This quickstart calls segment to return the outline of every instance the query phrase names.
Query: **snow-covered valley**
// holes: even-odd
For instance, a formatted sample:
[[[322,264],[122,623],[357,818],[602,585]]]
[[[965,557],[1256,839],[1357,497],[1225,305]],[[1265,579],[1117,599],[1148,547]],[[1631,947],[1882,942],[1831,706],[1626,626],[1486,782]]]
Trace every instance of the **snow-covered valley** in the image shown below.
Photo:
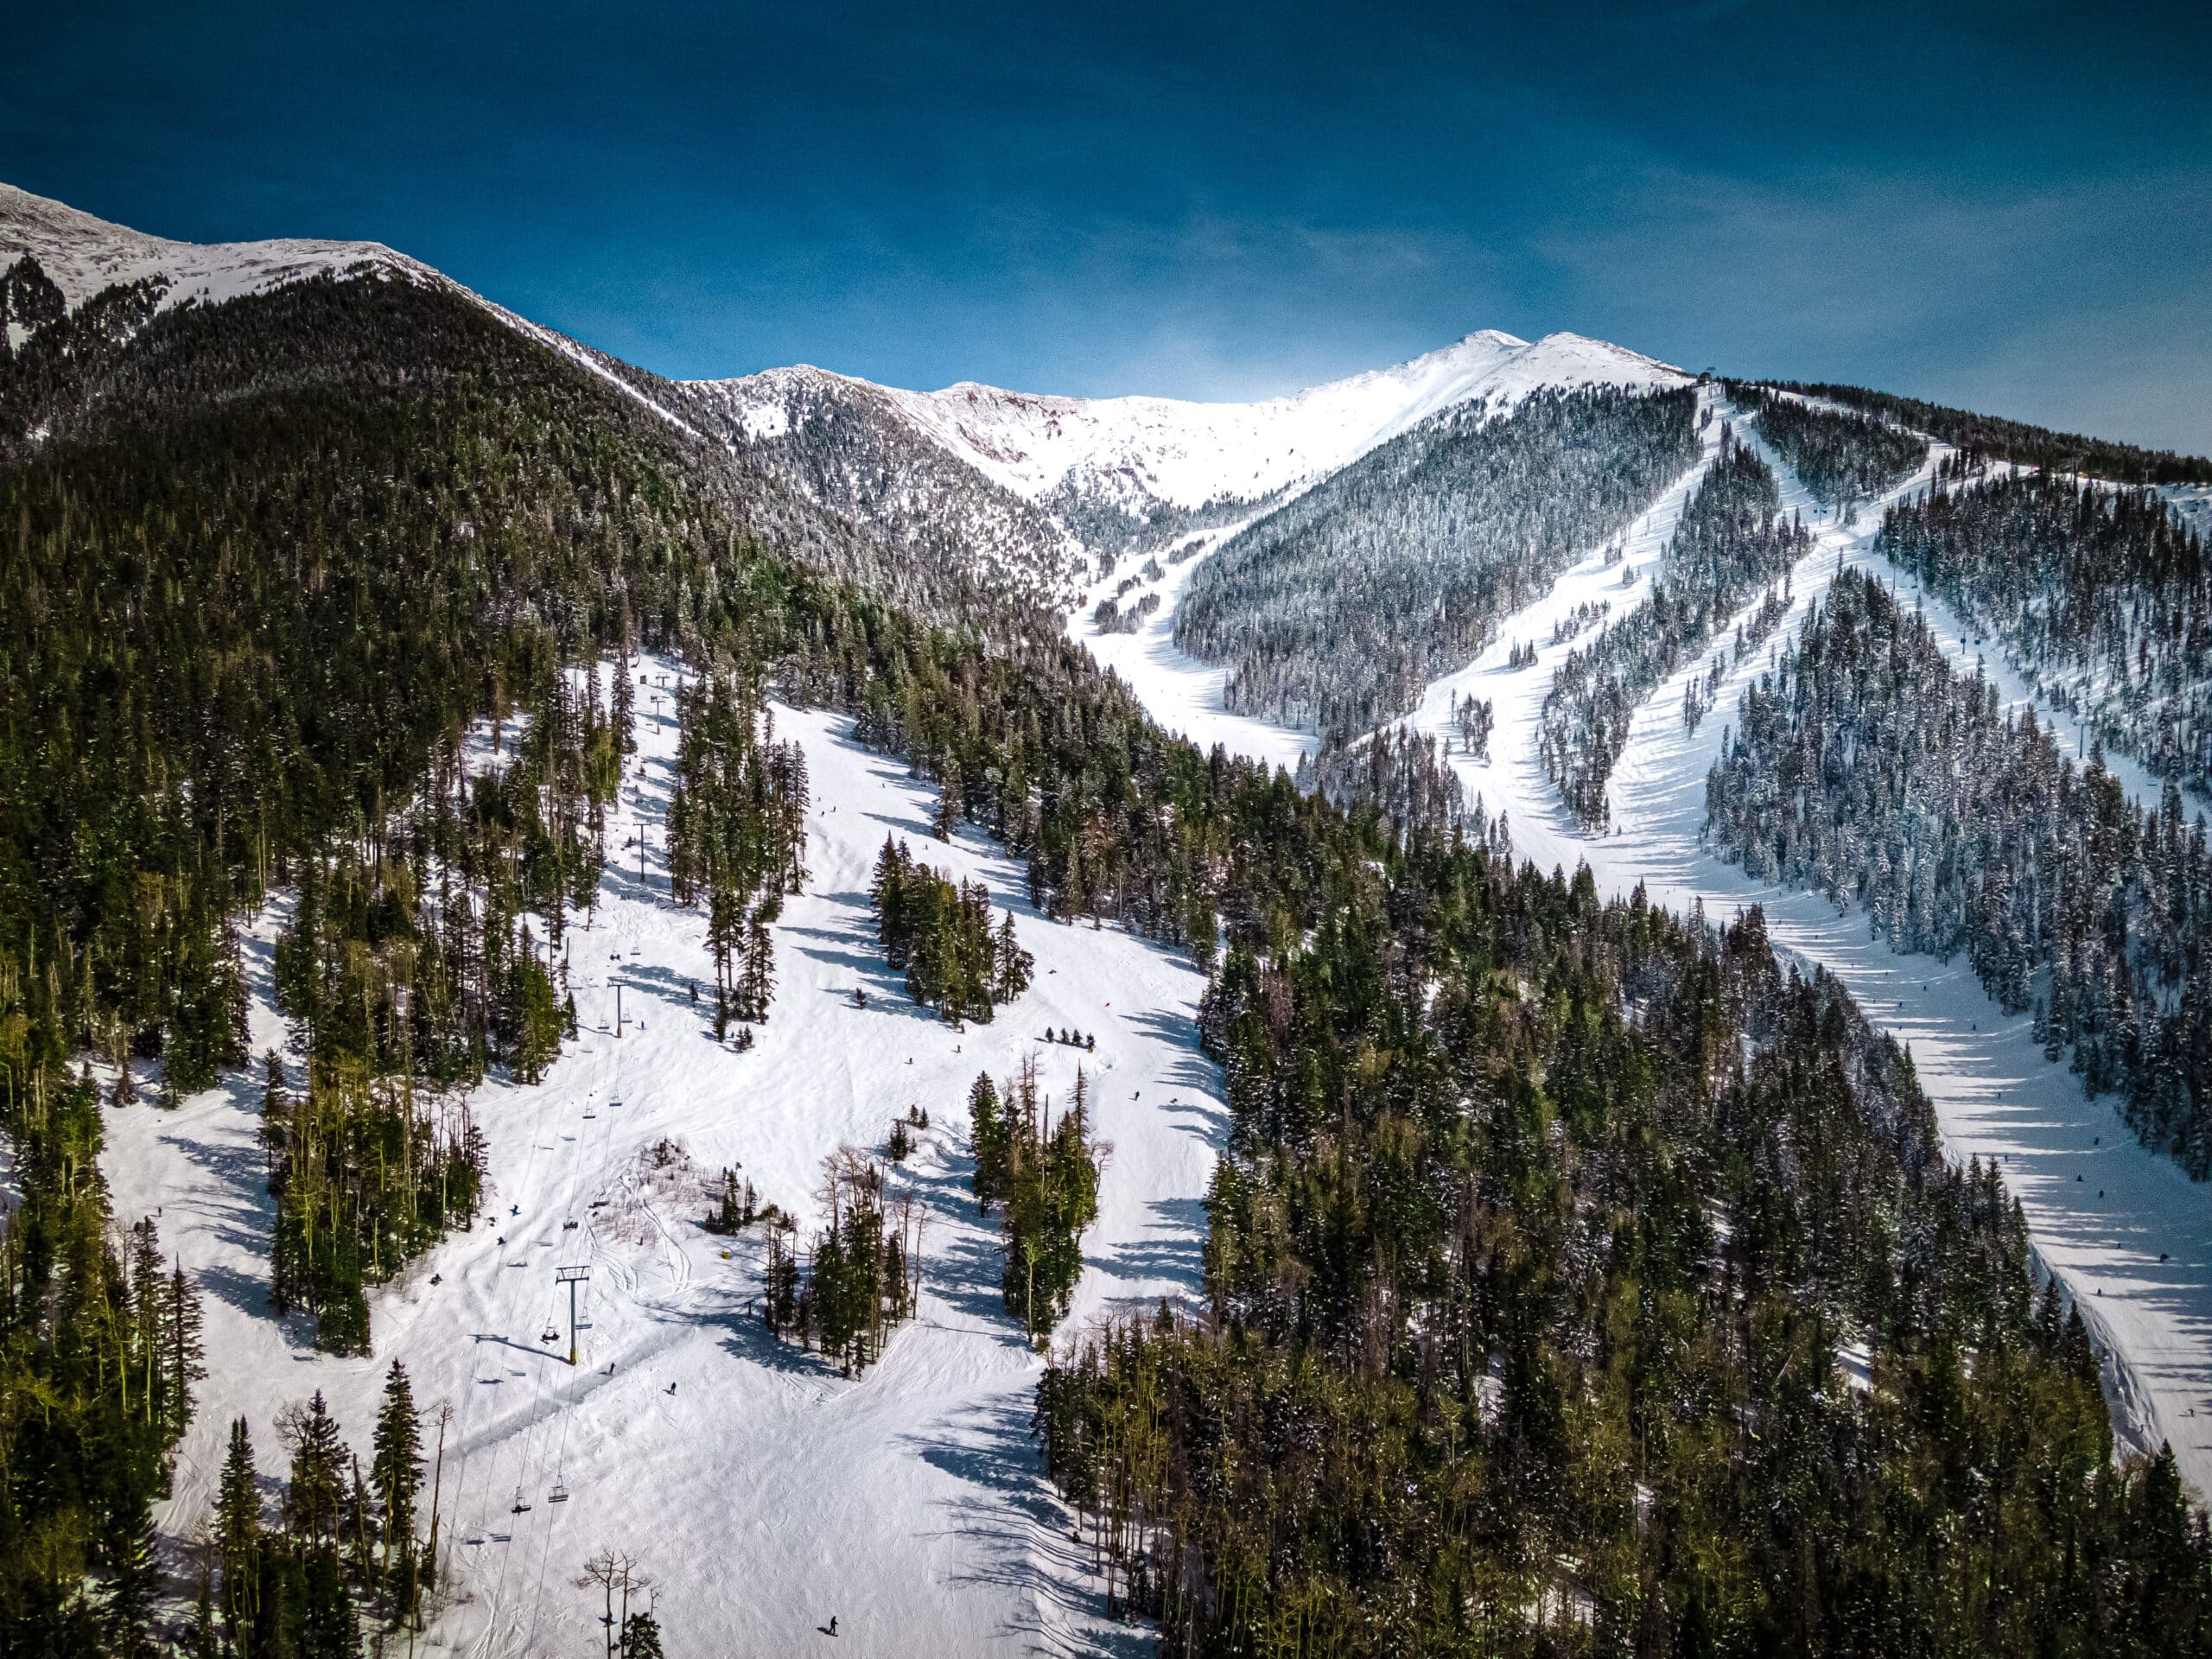
[[[849,738],[843,719],[778,707],[778,734],[803,743],[811,773],[807,887],[776,923],[777,1000],[748,1052],[717,1042],[688,987],[712,982],[701,913],[671,907],[658,854],[676,721],[639,697],[639,751],[624,783],[594,923],[567,938],[581,1034],[538,1086],[486,1086],[470,1103],[487,1140],[491,1202],[476,1230],[447,1239],[372,1298],[376,1357],[340,1359],[314,1351],[311,1320],[268,1312],[270,1205],[259,1145],[258,1079],[243,1076],[168,1113],[149,1107],[111,1114],[105,1166],[118,1217],[159,1214],[164,1243],[206,1289],[210,1370],[161,1525],[178,1549],[207,1516],[231,1418],[248,1416],[265,1474],[281,1471],[276,1414],[321,1389],[355,1445],[364,1446],[385,1366],[398,1359],[427,1408],[452,1408],[439,1471],[447,1600],[420,1648],[489,1656],[578,1650],[598,1639],[597,1603],[569,1582],[599,1550],[629,1551],[652,1580],[671,1646],[695,1653],[789,1653],[837,1618],[841,1651],[1117,1650],[1137,1633],[1108,1623],[1027,1439],[1039,1357],[1000,1303],[1000,1240],[967,1192],[966,1092],[980,1070],[1004,1079],[1029,1055],[1057,1103],[1088,1072],[1096,1135],[1111,1146],[1071,1321],[1193,1294],[1222,1109],[1214,1067],[1197,1050],[1193,1018],[1204,979],[1188,960],[1120,931],[1052,925],[1030,911],[1019,870],[972,832],[949,846],[930,838],[931,792]],[[931,1120],[888,1184],[923,1216],[921,1309],[859,1380],[768,1336],[755,1313],[765,1229],[720,1239],[700,1226],[725,1165],[810,1229],[823,1159],[846,1145],[874,1150],[912,1105]],[[986,881],[1037,959],[1033,984],[993,1023],[956,1030],[910,1002],[876,944],[866,894],[887,833],[952,874]],[[285,1046],[284,1024],[269,1003],[273,906],[250,940],[255,1050]],[[563,1265],[587,1265],[579,1364],[569,1366]],[[1096,1052],[1040,1039],[1047,1027],[1094,1035]]]

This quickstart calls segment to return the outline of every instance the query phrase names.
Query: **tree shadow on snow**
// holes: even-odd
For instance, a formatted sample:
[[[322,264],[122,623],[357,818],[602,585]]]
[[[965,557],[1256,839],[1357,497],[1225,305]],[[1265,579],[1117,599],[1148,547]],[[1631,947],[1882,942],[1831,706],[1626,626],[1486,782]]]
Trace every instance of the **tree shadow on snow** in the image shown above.
[[[677,1322],[717,1331],[717,1344],[728,1357],[779,1372],[830,1383],[842,1382],[838,1367],[817,1351],[802,1348],[798,1342],[771,1335],[759,1314],[741,1308],[703,1315],[696,1313],[676,1316]]]
[[[267,1320],[279,1330],[297,1358],[313,1352],[316,1322],[312,1313],[298,1309],[279,1315],[270,1304],[269,1281],[219,1262],[188,1270],[198,1288],[252,1318]]]
[[[1218,1115],[1218,1135],[1211,1138],[1217,1149],[1225,1140],[1228,1115],[1217,1098],[1224,1084],[1221,1070],[1200,1048],[1194,1023],[1184,1016],[1160,1010],[1147,1010],[1130,1015],[1128,1024],[1136,1032],[1174,1053],[1174,1062],[1160,1080],[1170,1088],[1196,1091],[1203,1097],[1197,1109]]]
[[[933,1009],[914,1002],[907,994],[903,975],[890,967],[880,953],[868,949],[850,933],[808,926],[791,926],[784,931],[820,943],[800,944],[800,952],[812,960],[853,973],[856,982],[864,984],[871,1000],[867,1012],[897,1013],[942,1024],[940,1017]]]
[[[1154,1229],[1142,1238],[1129,1241],[1097,1262],[1103,1268],[1119,1279],[1143,1281],[1171,1281],[1194,1293],[1201,1285],[1206,1217],[1204,1201],[1194,1198],[1154,1200],[1150,1205]],[[1147,1297],[1116,1300],[1150,1300]]]
[[[1047,1650],[1057,1649],[1065,1632],[1047,1625],[1043,1616],[1047,1606],[1083,1624],[1079,1637],[1087,1651],[1135,1656],[1154,1650],[1154,1634],[1147,1625],[1103,1624],[1103,1590],[1090,1575],[1091,1553],[1070,1536],[1071,1518],[1043,1473],[1038,1452],[1030,1437],[1027,1391],[940,1422],[930,1434],[906,1436],[906,1445],[928,1465],[959,1480],[970,1491],[945,1505],[954,1533],[975,1552],[968,1563],[947,1574],[952,1584],[985,1586],[1021,1592],[1020,1612],[1004,1622],[1000,1633]]]

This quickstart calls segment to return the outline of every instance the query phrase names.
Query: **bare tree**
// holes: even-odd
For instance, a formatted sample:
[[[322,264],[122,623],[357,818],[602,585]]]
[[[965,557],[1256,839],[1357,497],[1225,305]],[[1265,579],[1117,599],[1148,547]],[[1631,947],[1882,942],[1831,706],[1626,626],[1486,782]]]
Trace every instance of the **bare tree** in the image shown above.
[[[598,1585],[604,1592],[607,1659],[614,1659],[620,1632],[628,1628],[628,1601],[633,1592],[641,1593],[652,1586],[652,1580],[638,1571],[637,1559],[627,1553],[609,1549],[588,1560],[581,1575],[573,1581],[579,1589]],[[620,1622],[616,1618],[615,1600],[618,1591],[622,1600]]]

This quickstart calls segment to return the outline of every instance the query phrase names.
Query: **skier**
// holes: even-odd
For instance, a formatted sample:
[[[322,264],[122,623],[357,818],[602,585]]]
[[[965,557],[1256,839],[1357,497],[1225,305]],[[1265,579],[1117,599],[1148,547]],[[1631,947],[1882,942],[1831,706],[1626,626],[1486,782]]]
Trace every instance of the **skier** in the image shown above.
[[[834,1614],[830,1621],[829,1634],[835,1637],[838,1633],[838,1619]]]

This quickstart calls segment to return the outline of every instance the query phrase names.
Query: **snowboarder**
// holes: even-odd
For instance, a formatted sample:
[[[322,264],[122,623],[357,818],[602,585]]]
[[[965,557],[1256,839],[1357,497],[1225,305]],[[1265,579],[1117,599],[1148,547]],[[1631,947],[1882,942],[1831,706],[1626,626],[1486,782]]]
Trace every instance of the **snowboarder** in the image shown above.
[[[833,1614],[829,1625],[829,1634],[834,1637],[838,1635],[838,1618]]]

